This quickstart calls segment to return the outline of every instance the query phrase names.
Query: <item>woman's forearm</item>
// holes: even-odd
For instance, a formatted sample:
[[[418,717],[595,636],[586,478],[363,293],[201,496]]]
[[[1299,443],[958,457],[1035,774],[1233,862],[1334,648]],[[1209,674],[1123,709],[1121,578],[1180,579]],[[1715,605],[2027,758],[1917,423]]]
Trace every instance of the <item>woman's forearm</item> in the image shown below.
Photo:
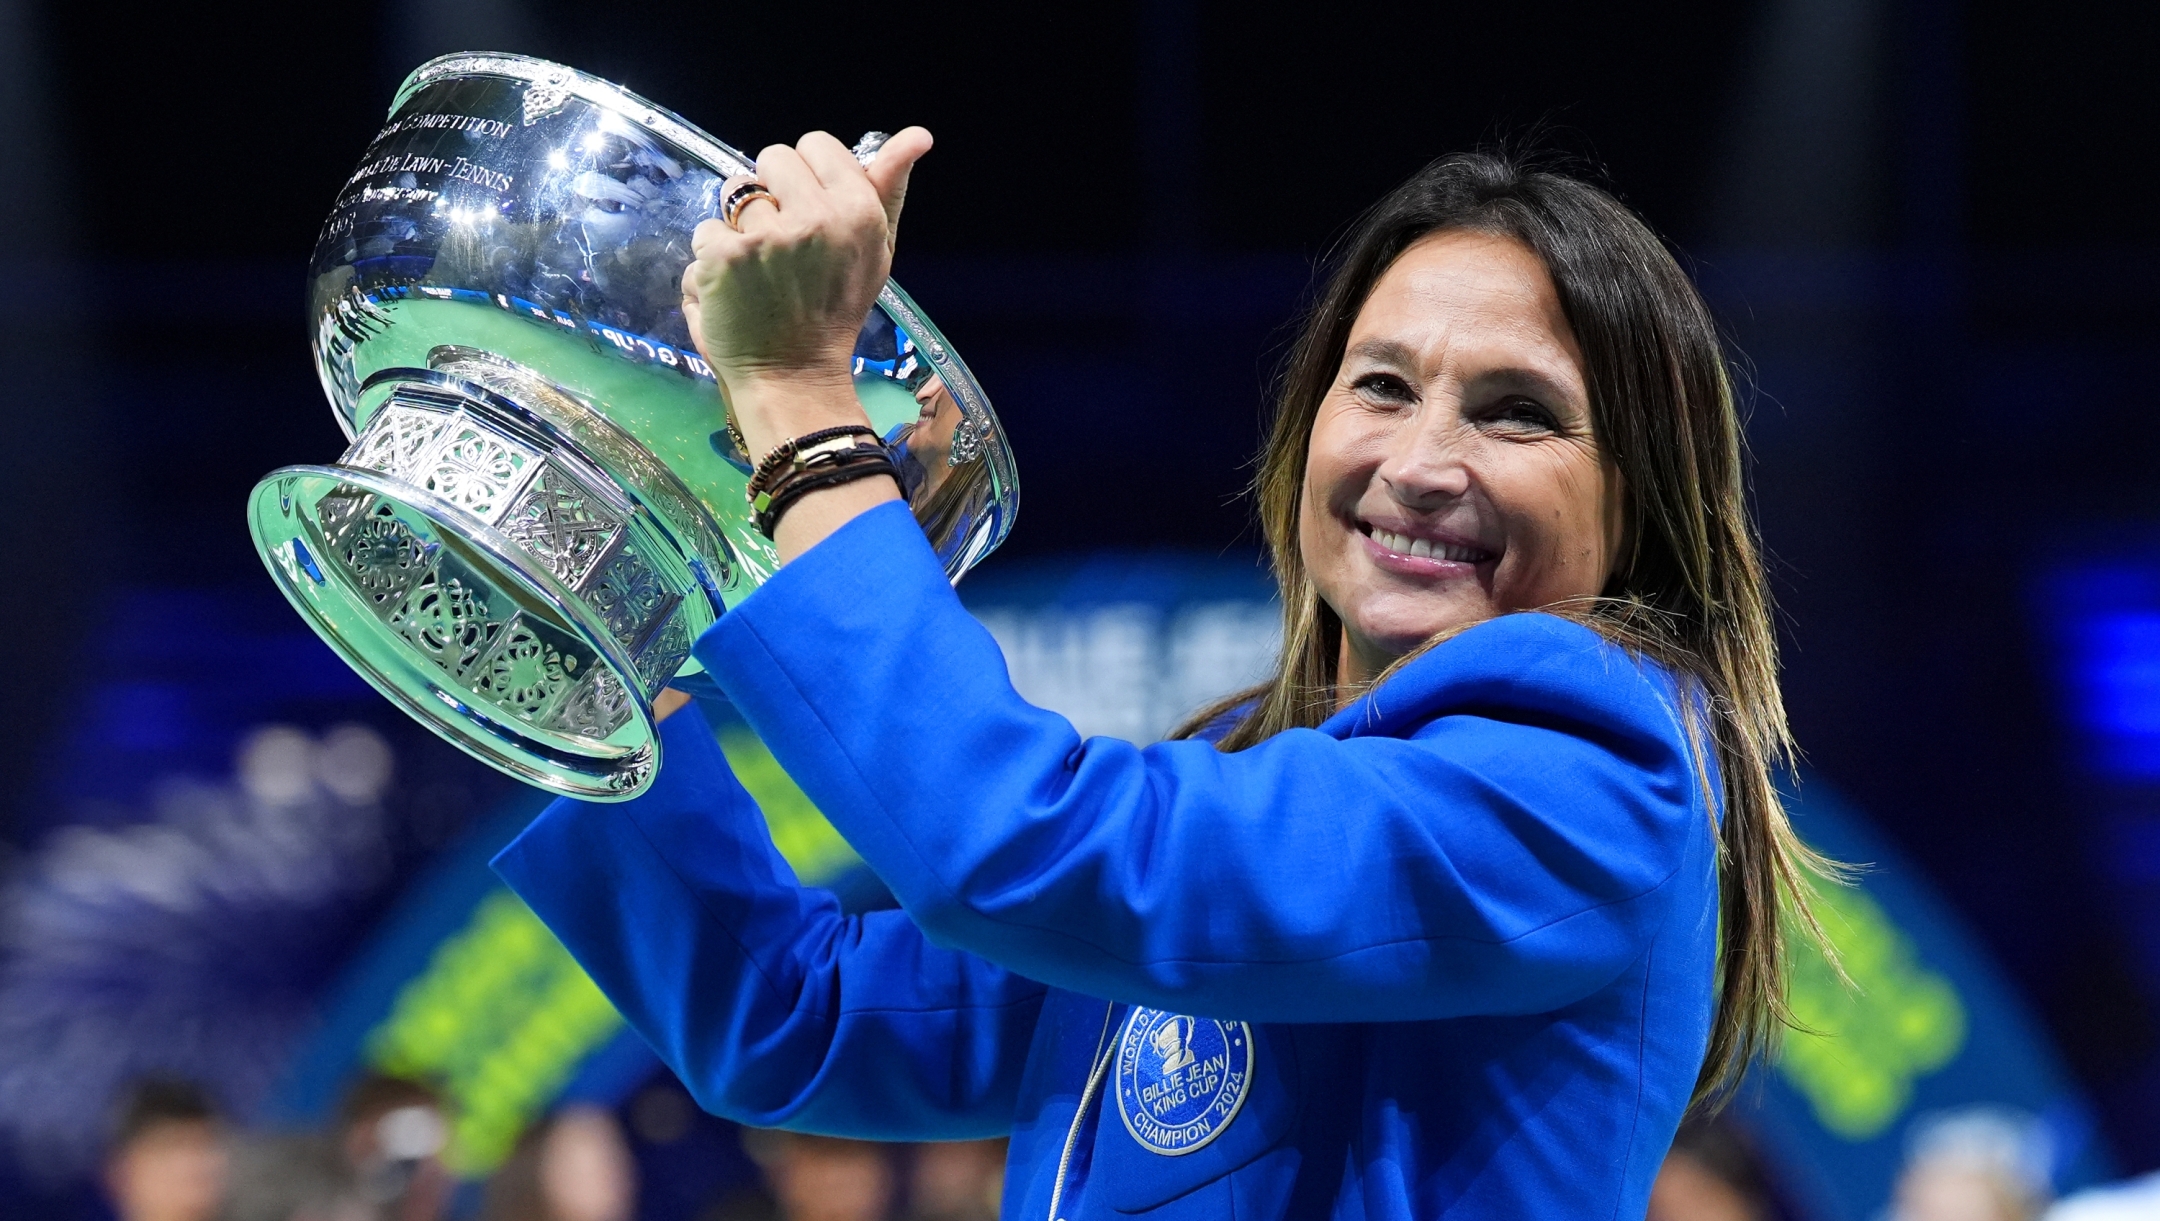
[[[498,856],[494,867],[553,931],[613,1003],[710,1111],[750,1123],[890,1139],[948,1139],[998,1134],[1010,1118],[1042,988],[970,956],[933,946],[897,911],[844,917],[830,892],[801,887],[774,848],[752,800],[737,782],[694,708],[674,718],[663,732],[669,759],[659,782],[643,798],[618,806],[559,801]],[[957,1061],[947,1038],[984,1054]]]

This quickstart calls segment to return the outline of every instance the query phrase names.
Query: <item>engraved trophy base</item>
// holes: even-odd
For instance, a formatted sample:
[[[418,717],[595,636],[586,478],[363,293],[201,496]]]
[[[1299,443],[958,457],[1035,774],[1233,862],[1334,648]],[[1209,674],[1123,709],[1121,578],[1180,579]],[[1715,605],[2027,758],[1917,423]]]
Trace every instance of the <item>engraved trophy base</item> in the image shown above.
[[[666,468],[574,396],[510,362],[469,348],[443,346],[430,353],[427,369],[386,369],[367,380],[367,423],[337,465],[282,467],[257,485],[250,502],[250,527],[275,581],[323,638],[375,687],[450,741],[499,768],[558,792],[596,800],[626,799],[643,790],[660,764],[651,702],[688,659],[691,642],[723,612],[721,590],[731,584],[732,555],[707,513]]]

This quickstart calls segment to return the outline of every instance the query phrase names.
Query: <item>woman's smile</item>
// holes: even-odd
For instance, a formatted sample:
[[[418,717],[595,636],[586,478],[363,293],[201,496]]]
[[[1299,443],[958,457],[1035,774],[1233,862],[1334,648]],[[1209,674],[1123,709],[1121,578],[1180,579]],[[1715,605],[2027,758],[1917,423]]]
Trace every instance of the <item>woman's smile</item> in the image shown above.
[[[1449,534],[1434,532],[1429,528],[1406,522],[1393,527],[1360,519],[1353,524],[1365,536],[1366,552],[1375,566],[1407,578],[1428,580],[1465,579],[1477,576],[1480,567],[1494,563],[1498,557],[1495,552]]]

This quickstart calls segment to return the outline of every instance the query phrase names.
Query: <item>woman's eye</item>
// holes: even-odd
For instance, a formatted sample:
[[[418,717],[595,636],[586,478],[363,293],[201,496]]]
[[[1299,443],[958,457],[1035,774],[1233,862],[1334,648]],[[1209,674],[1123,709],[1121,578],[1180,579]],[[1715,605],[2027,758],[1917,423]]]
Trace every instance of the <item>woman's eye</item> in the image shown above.
[[[1542,404],[1528,398],[1509,398],[1496,405],[1492,413],[1492,419],[1514,426],[1539,429],[1547,431],[1557,431],[1557,421],[1552,412]]]
[[[1392,374],[1375,372],[1362,375],[1353,382],[1353,387],[1367,397],[1389,402],[1409,402],[1414,400],[1415,394],[1404,380]]]

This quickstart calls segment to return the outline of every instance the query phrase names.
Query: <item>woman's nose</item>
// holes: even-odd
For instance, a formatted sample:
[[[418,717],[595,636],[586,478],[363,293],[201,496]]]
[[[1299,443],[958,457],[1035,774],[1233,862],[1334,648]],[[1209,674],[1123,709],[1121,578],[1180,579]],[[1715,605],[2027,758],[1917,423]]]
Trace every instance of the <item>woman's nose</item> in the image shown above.
[[[1393,498],[1407,507],[1425,508],[1461,497],[1470,489],[1471,475],[1464,439],[1453,423],[1454,413],[1428,410],[1412,426],[1398,430],[1378,471]]]

